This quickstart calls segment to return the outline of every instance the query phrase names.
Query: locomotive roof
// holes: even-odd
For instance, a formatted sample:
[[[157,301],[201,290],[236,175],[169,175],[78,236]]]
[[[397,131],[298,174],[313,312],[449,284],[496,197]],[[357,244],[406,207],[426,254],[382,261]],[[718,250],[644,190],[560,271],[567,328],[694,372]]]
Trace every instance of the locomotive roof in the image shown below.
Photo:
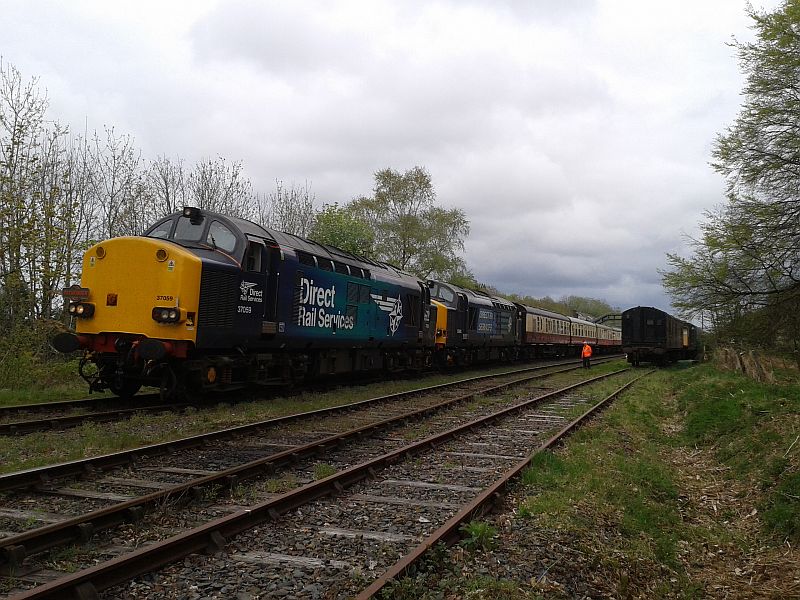
[[[225,221],[238,229],[243,234],[266,239],[273,241],[281,247],[303,252],[317,256],[346,263],[372,272],[376,270],[383,271],[382,275],[390,279],[403,280],[413,279],[419,281],[415,276],[397,267],[356,255],[331,245],[321,243],[289,233],[262,226],[246,219],[226,215],[206,210],[201,210],[202,214]],[[182,214],[182,212],[171,215],[171,217]]]
[[[455,292],[464,294],[469,297],[471,302],[475,304],[482,304],[486,306],[491,306],[500,305],[510,310],[514,310],[514,303],[504,298],[498,296],[494,296],[482,291],[466,288],[450,283],[434,280],[429,280],[437,284],[451,288]]]

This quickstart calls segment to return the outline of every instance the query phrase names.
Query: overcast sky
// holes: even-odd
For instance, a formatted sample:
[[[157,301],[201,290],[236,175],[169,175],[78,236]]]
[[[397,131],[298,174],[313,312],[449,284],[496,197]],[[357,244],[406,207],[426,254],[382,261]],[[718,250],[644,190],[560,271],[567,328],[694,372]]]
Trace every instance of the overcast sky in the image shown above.
[[[735,120],[743,81],[730,40],[752,38],[744,0],[626,0],[278,1],[235,0],[51,2],[0,0],[0,54],[27,77],[38,76],[50,99],[50,115],[80,132],[114,125],[118,134],[131,133],[146,159],[161,155],[194,159],[219,156],[241,161],[257,192],[274,190],[275,180],[311,185],[318,203],[346,202],[372,190],[374,172],[387,166],[402,171],[420,164],[429,170],[441,205],[463,209],[471,223],[465,258],[478,280],[509,292],[557,298],[572,294],[602,298],[623,309],[638,304],[670,308],[657,271],[666,267],[665,252],[687,253],[683,234],[693,234],[704,211],[723,201],[723,181],[708,165],[714,137]],[[772,9],[778,1],[753,0],[754,7]]]

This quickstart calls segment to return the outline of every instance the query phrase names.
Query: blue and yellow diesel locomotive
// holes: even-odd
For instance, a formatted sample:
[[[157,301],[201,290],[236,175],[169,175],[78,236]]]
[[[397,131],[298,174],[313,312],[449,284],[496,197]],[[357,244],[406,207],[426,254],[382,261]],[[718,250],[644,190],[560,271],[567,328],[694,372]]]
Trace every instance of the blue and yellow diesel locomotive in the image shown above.
[[[68,312],[75,317],[75,331],[58,335],[53,345],[62,352],[83,350],[80,371],[92,390],[109,389],[122,397],[135,393],[141,385],[159,386],[164,394],[257,384],[279,384],[320,375],[375,370],[421,368],[434,364],[465,364],[492,359],[512,360],[522,355],[565,354],[585,340],[602,349],[619,347],[618,330],[561,316],[570,326],[557,338],[546,336],[547,320],[529,318],[533,309],[498,298],[435,281],[424,281],[397,268],[289,234],[267,229],[248,221],[190,207],[157,222],[141,236],[113,238],[91,247],[84,256],[81,284],[63,290]]]

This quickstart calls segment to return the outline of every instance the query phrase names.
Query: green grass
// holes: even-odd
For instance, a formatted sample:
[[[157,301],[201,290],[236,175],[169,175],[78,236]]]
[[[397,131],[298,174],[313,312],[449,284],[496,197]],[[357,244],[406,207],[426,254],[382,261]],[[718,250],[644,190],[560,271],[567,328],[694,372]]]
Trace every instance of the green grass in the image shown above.
[[[566,526],[586,527],[591,518],[572,507],[583,498],[600,507],[605,514],[618,516],[619,531],[629,538],[646,537],[654,560],[675,566],[676,540],[694,535],[682,525],[677,500],[679,491],[669,466],[664,463],[661,453],[672,448],[711,447],[720,463],[731,468],[731,476],[743,481],[755,480],[765,494],[760,507],[766,531],[781,538],[800,540],[800,476],[797,458],[790,460],[784,455],[800,430],[800,387],[795,383],[772,386],[758,383],[735,374],[719,373],[710,366],[700,366],[692,370],[662,370],[604,416],[605,427],[580,432],[572,438],[565,455],[548,453],[538,456],[522,480],[538,492],[530,496],[519,509],[523,516],[544,515],[547,520]],[[683,416],[683,429],[670,436],[664,432],[663,421]],[[663,402],[663,394],[676,391],[676,402]],[[800,452],[799,441],[794,448],[796,458]]]
[[[463,537],[461,541],[461,545],[468,550],[491,550],[496,544],[496,540],[498,533],[497,529],[490,524],[484,521],[472,521],[461,526],[460,530]]]
[[[8,406],[20,404],[29,404],[85,398],[89,396],[87,384],[77,374],[78,360],[65,361],[59,360],[43,363],[30,358],[18,357],[13,368],[22,372],[12,378],[8,373],[4,379],[4,384],[0,386],[0,406]]]
[[[584,433],[570,442],[568,455],[558,455],[551,452],[540,454],[523,474],[523,482],[534,492],[519,506],[520,515],[527,517],[542,517],[543,521],[552,527],[565,527],[575,530],[592,529],[599,514],[615,523],[617,529],[631,544],[629,551],[646,559],[674,565],[680,520],[676,485],[669,471],[661,462],[657,452],[640,451],[630,455],[625,448],[623,435],[592,430],[592,437]],[[585,510],[586,505],[591,505],[592,510]]]
[[[711,366],[703,366],[689,373],[680,383],[679,405],[686,415],[684,438],[687,445],[713,447],[720,462],[730,468],[734,476],[741,480],[752,480],[758,483],[764,493],[764,499],[760,506],[766,529],[776,536],[800,542],[800,440],[800,384],[796,379],[787,379],[776,385],[762,384],[736,374],[715,371]]]
[[[337,473],[337,469],[331,465],[326,463],[315,463],[313,470],[313,475],[315,480],[320,480],[330,476]]]

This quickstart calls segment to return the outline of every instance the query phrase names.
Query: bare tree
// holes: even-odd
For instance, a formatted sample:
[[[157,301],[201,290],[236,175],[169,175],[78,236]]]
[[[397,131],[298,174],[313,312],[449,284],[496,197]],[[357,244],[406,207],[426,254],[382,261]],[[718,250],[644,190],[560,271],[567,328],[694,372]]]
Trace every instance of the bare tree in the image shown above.
[[[222,213],[232,216],[248,219],[252,219],[256,212],[256,203],[250,180],[243,175],[241,162],[236,162],[229,164],[221,157],[214,159],[205,159],[197,163],[189,175],[187,182],[187,197],[188,201],[199,208]]]
[[[314,207],[315,197],[308,182],[301,187],[293,184],[287,188],[281,180],[276,180],[276,191],[268,193],[265,197],[259,197],[259,209],[258,222],[264,226],[303,237],[307,237],[311,232],[314,226],[316,214]]]
[[[42,133],[39,145],[39,162],[32,185],[29,209],[29,216],[34,227],[25,242],[29,255],[26,278],[30,291],[30,314],[35,317],[52,318],[54,300],[60,288],[66,268],[66,249],[76,208],[65,202],[66,198],[63,193],[63,185],[65,177],[64,150],[65,128],[55,124]]]
[[[38,148],[48,99],[37,89],[38,80],[34,78],[25,83],[19,71],[12,65],[8,65],[0,60],[0,308],[7,323],[17,322],[29,315],[30,289],[25,277],[28,256],[26,240],[35,229],[35,221],[31,218],[30,205],[32,191],[39,167]]]
[[[67,248],[68,258],[64,284],[69,285],[73,282],[74,277],[80,274],[83,251],[93,243],[94,223],[96,211],[92,180],[92,167],[91,150],[86,135],[71,139],[66,149],[63,188],[65,203],[74,208],[74,220],[72,224],[73,229],[68,232],[69,241]]]
[[[151,216],[154,220],[178,211],[187,203],[187,190],[183,159],[178,158],[174,161],[165,156],[158,156],[151,164],[146,176],[147,196],[153,211]]]
[[[141,204],[137,204],[141,197],[143,190],[139,168],[141,159],[140,152],[134,148],[132,136],[128,135],[117,136],[113,128],[105,128],[106,137],[103,142],[95,131],[92,152],[93,172],[92,185],[99,211],[99,223],[98,236],[103,238],[140,233],[143,222]]]

